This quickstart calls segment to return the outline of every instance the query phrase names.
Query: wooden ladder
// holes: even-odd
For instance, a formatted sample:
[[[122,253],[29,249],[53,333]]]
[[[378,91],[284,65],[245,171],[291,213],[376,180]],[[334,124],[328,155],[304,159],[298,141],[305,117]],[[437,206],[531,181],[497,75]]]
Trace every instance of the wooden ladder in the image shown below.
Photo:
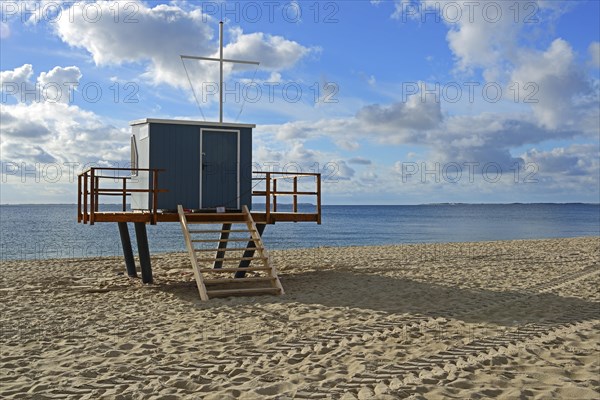
[[[283,295],[284,291],[275,268],[271,262],[253,218],[245,204],[241,213],[226,213],[232,217],[230,221],[209,222],[201,222],[189,221],[182,206],[178,205],[179,218],[201,300],[206,301],[211,298],[246,295]],[[191,224],[222,224],[221,229],[210,229],[190,230]],[[217,244],[216,248],[197,248],[195,244]],[[243,247],[237,246],[229,247],[228,244],[241,243]],[[217,239],[206,236],[220,234]],[[255,261],[260,264],[256,266],[250,264]],[[232,267],[231,263],[238,263]]]

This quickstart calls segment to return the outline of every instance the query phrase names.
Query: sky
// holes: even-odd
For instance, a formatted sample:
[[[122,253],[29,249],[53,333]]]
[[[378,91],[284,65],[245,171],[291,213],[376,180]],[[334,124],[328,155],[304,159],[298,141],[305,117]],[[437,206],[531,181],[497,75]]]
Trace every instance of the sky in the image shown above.
[[[145,118],[218,120],[218,64],[209,61],[181,60],[180,55],[217,57],[219,46],[219,21],[224,20],[224,57],[259,62],[259,66],[226,64],[224,121],[257,124],[253,134],[253,161],[256,170],[322,172],[324,204],[421,204],[425,203],[600,202],[600,1],[444,1],[393,0],[385,1],[170,1],[1,1],[0,6],[0,118],[1,203],[74,203],[76,199],[76,174],[88,166],[129,166],[130,121]]]

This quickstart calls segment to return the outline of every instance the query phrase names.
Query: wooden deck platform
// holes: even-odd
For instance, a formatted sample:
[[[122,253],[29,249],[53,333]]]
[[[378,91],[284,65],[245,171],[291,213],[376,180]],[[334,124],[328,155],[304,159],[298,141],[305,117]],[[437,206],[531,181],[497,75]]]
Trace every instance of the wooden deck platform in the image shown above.
[[[251,212],[253,218],[256,223],[263,224],[274,224],[277,222],[313,222],[320,223],[320,214],[316,213],[282,212],[271,212],[259,211],[257,212]],[[94,214],[94,223],[107,222],[136,222],[153,223],[154,214],[150,212],[108,212],[96,211]],[[187,214],[188,221],[193,222],[202,222],[207,223],[211,222],[220,224],[230,222],[243,222],[243,218],[236,213],[197,213]],[[167,222],[179,222],[179,218],[178,213],[174,212],[163,213],[157,212],[156,217],[156,223]],[[78,217],[79,221],[91,221],[91,216],[89,212],[85,215],[81,212]]]
[[[150,251],[145,225],[172,222],[181,224],[195,274],[200,295],[203,301],[215,297],[234,295],[283,294],[283,288],[277,277],[275,269],[270,263],[261,238],[266,226],[280,222],[310,222],[321,223],[321,175],[316,173],[254,172],[257,183],[253,186],[252,197],[258,200],[260,210],[248,211],[248,205],[243,205],[241,210],[215,208],[211,209],[187,210],[178,204],[178,211],[158,209],[158,197],[169,190],[160,189],[158,176],[162,169],[90,168],[78,176],[77,222],[85,224],[106,223],[117,223],[128,277],[138,277],[127,223],[133,223],[139,255],[140,269],[143,283],[153,283]],[[128,199],[133,193],[148,192],[151,206],[143,210],[128,210]],[[151,184],[147,189],[135,189],[128,185],[134,171],[149,173]],[[121,211],[101,211],[100,199],[106,196],[120,198]],[[188,230],[188,224],[220,224],[222,229]],[[299,196],[312,197],[317,201],[314,207],[306,207],[300,212]],[[217,238],[192,239],[190,235],[200,233],[219,233]],[[202,277],[202,273],[211,274],[234,274],[233,279]],[[193,248],[194,243],[212,243],[214,248]],[[292,204],[278,204],[278,197],[292,198]],[[229,237],[230,233],[245,232],[249,237]],[[201,268],[200,262],[212,262],[213,268]],[[245,278],[247,272],[258,272],[264,275]],[[310,180],[310,184],[301,186],[298,181],[303,178]],[[233,267],[224,268],[223,263],[236,262]],[[255,260],[264,264],[260,266],[249,266]],[[233,284],[233,288],[219,287],[224,283]],[[242,244],[242,246],[228,247],[229,242]],[[232,224],[239,224],[242,228],[232,229]],[[262,184],[265,190],[257,189],[257,184]],[[268,285],[256,287],[261,282]],[[232,255],[236,251],[243,254]],[[197,257],[196,252],[203,254]]]
[[[126,222],[156,224],[160,222],[180,222],[177,210],[159,210],[158,197],[168,190],[159,188],[159,173],[163,171],[159,169],[125,168],[99,168],[93,167],[78,175],[78,201],[77,222],[87,224],[106,222],[128,223]],[[321,223],[321,175],[316,173],[259,172],[254,172],[254,180],[264,185],[263,191],[255,186],[251,196],[262,204],[265,210],[250,212],[256,224],[273,224],[277,222],[312,222]],[[215,208],[189,213],[189,222],[212,222],[216,223],[239,222],[244,218],[239,215],[240,210],[228,210],[228,212],[218,213]],[[137,192],[146,192],[151,200],[151,205],[148,209],[128,211],[127,203],[128,197]],[[146,189],[133,189],[127,183],[132,179],[131,175],[120,175],[123,173],[130,174],[134,171],[150,173],[152,185]],[[100,197],[120,197],[122,211],[100,211]],[[313,197],[316,203],[312,212],[299,212],[299,198],[301,197]],[[292,201],[286,211],[278,211],[278,197],[291,197]],[[303,178],[309,178],[314,186],[313,190],[300,189],[299,180]],[[280,210],[283,204],[279,204]]]

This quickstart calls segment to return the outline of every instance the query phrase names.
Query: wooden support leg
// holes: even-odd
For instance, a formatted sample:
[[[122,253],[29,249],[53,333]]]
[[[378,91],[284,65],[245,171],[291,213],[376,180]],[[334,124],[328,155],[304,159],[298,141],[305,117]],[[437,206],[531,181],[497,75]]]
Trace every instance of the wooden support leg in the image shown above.
[[[258,234],[261,238],[267,224],[256,224]],[[255,250],[253,249],[251,250],[246,250],[242,257],[246,258],[250,258],[254,256]],[[249,267],[251,260],[242,260],[239,264],[239,268],[245,268]],[[235,273],[235,278],[244,278],[246,273],[245,271],[239,271]],[[252,248],[256,247],[254,241],[250,240],[247,245],[247,248]]]
[[[225,258],[225,251],[220,249],[225,249],[227,246],[227,241],[226,241],[229,237],[232,224],[222,224],[222,230],[220,236],[220,240],[223,240],[218,243],[218,249],[215,258]],[[223,261],[215,261],[212,268],[222,268]]]
[[[143,222],[136,222],[134,223],[139,256],[141,268],[142,280],[143,283],[153,283],[152,271],[151,266],[150,255],[147,236],[146,228],[146,224]]]
[[[137,277],[137,274],[134,259],[128,227],[126,222],[118,222],[119,231],[125,262],[127,273],[129,277]]]

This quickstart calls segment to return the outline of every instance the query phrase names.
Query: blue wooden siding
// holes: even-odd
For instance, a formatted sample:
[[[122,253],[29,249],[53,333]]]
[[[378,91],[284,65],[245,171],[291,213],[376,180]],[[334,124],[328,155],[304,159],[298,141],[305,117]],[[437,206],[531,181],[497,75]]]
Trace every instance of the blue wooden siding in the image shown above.
[[[200,176],[201,172],[200,157],[200,130],[228,129],[240,131],[240,205],[251,207],[252,198],[251,194],[252,186],[252,129],[243,127],[232,127],[225,124],[219,126],[201,125],[189,125],[151,122],[132,126],[132,133],[136,135],[136,139],[138,150],[138,168],[160,168],[166,171],[159,173],[159,187],[170,191],[159,195],[158,209],[175,210],[178,204],[182,204],[185,208],[196,209],[200,208]],[[150,198],[145,194],[132,194],[131,199],[132,209],[150,209]],[[131,187],[140,188],[147,188],[151,186],[150,178],[147,173],[140,173],[137,179],[132,180]],[[139,137],[144,130],[148,130],[148,137],[142,140]],[[228,145],[237,146],[237,134],[235,143],[227,141]],[[215,188],[214,191],[221,191],[221,188]]]

